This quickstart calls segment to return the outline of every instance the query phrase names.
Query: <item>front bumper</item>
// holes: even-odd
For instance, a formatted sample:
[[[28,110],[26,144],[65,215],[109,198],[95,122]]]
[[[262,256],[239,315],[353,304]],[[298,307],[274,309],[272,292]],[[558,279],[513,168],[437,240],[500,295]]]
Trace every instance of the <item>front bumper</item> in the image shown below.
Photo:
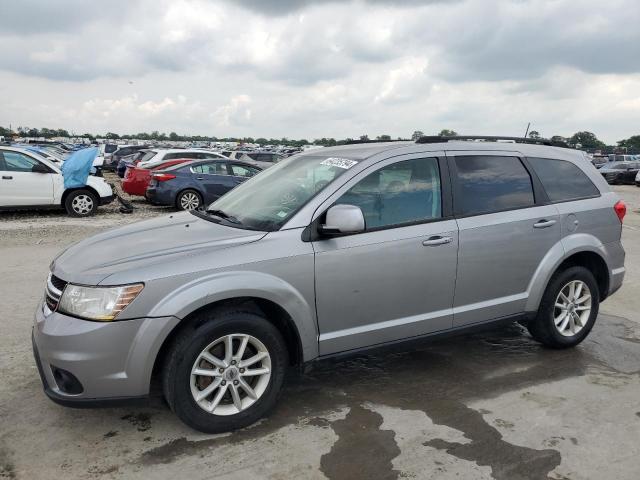
[[[115,195],[111,194],[113,195],[108,196],[100,197],[100,204],[101,206],[109,204],[115,199]]]
[[[110,322],[90,322],[54,312],[46,317],[40,304],[36,311],[32,337],[34,354],[46,394],[55,402],[69,406],[93,406],[126,402],[148,396],[152,372],[155,360],[162,344],[179,320],[174,317],[148,318]],[[82,386],[81,393],[71,394],[59,386],[54,375],[54,369],[61,369],[73,375]]]

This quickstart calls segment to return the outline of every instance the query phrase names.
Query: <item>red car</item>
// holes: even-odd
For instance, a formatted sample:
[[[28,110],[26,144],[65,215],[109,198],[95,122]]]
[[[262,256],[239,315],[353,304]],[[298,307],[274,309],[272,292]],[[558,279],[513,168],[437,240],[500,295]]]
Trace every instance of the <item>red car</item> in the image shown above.
[[[193,159],[172,159],[161,163],[148,169],[131,166],[127,168],[122,184],[123,190],[130,195],[144,196],[149,183],[151,179],[151,172],[155,170],[160,170],[175,165],[187,162],[193,161]]]

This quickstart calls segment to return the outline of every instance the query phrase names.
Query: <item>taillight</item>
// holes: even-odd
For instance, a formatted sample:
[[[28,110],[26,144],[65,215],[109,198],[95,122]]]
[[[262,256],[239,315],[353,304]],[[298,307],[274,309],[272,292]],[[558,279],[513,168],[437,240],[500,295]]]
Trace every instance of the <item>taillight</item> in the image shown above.
[[[626,204],[621,200],[614,205],[614,210],[620,221],[622,223],[627,211]]]
[[[158,182],[162,182],[170,180],[176,178],[176,175],[165,173],[156,173],[152,174],[153,179],[157,180]]]

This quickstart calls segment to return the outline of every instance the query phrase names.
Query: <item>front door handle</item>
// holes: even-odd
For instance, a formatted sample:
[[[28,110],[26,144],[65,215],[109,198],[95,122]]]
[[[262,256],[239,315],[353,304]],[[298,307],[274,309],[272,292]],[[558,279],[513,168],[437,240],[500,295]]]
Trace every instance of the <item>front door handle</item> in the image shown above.
[[[203,177],[196,177],[197,180],[202,180],[205,178]]]
[[[547,228],[552,226],[556,224],[556,220],[548,220],[544,219],[539,221],[532,226],[535,228]]]
[[[5,180],[11,180],[14,178],[11,176],[4,176],[3,174],[2,179]]]
[[[442,236],[433,236],[428,239],[423,241],[422,244],[424,246],[437,246],[447,244],[452,242],[453,241],[452,237]]]

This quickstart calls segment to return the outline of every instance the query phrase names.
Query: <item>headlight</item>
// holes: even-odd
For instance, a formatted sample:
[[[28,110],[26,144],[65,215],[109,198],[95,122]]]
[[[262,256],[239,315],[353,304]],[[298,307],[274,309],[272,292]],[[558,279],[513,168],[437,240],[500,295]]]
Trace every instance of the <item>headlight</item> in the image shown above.
[[[112,321],[134,300],[144,287],[144,284],[137,284],[113,287],[91,287],[68,284],[64,290],[58,307],[58,311],[89,320],[108,321]]]

